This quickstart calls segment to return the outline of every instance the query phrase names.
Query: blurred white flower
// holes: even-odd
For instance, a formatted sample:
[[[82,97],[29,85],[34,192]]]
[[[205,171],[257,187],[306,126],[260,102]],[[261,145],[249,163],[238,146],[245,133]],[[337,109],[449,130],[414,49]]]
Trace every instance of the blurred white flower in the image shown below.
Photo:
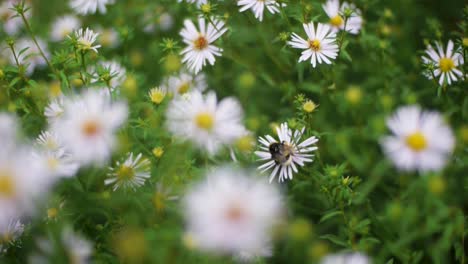
[[[269,180],[270,184],[277,174],[279,182],[293,178],[293,174],[298,172],[296,165],[304,166],[306,162],[312,162],[313,155],[308,153],[317,150],[316,144],[319,140],[314,136],[310,137],[305,140],[300,142],[304,132],[304,128],[301,130],[295,130],[294,134],[287,124],[283,122],[277,130],[278,141],[269,135],[264,137],[259,137],[260,151],[256,151],[255,153],[262,161],[267,161],[258,168],[264,172],[273,167]]]
[[[461,52],[461,48],[454,49],[454,44],[452,40],[449,40],[447,47],[446,52],[444,52],[443,47],[440,43],[436,43],[437,52],[431,45],[428,45],[426,51],[425,50],[426,55],[422,56],[423,63],[428,64],[434,64],[436,68],[429,74],[424,74],[430,79],[439,78],[438,84],[442,86],[446,82],[450,85],[452,83],[464,78],[463,74],[461,70],[463,67],[464,61],[463,56]]]
[[[275,186],[254,178],[250,172],[228,167],[221,167],[209,172],[205,180],[192,188],[183,199],[188,234],[190,234],[197,248],[215,253],[252,256],[264,253],[266,248],[270,248],[272,228],[283,220],[283,205],[282,196]]]
[[[33,157],[37,162],[41,162],[48,172],[50,174],[55,177],[71,177],[75,175],[80,165],[75,161],[71,155],[60,142],[59,137],[55,133],[48,131],[43,131],[36,140],[38,146],[33,152]]]
[[[64,113],[64,98],[62,95],[51,100],[45,109],[44,114],[48,121],[49,125],[51,125],[62,117]]]
[[[17,121],[15,116],[6,113],[0,112],[0,138],[2,138],[4,142],[13,141],[16,137],[18,131],[17,130]],[[2,141],[1,139],[0,142]]]
[[[65,148],[70,152],[73,157],[83,165],[102,165],[107,162],[116,144],[115,133],[118,129],[126,120],[128,113],[127,105],[122,102],[112,102],[110,97],[107,94],[91,89],[86,91],[79,96],[65,100],[65,111],[63,116],[56,122],[52,124],[52,131],[58,135]]]
[[[201,5],[209,3],[208,2],[208,0],[184,0],[189,3],[196,3],[197,6],[201,6]],[[183,0],[178,0],[178,2],[180,2],[185,1]]]
[[[169,105],[166,116],[168,129],[175,135],[183,139],[188,139],[195,143],[199,148],[204,149],[211,155],[215,155],[222,146],[232,144],[234,140],[244,135],[245,129],[242,124],[243,112],[240,103],[235,98],[225,98],[218,103],[215,92],[210,92],[205,96],[199,91],[193,91],[185,96],[176,98]]]
[[[179,34],[183,37],[183,42],[188,45],[188,46],[180,52],[183,57],[182,62],[187,64],[189,70],[190,70],[196,74],[205,66],[207,61],[213,66],[215,62],[215,56],[221,56],[222,52],[222,49],[211,44],[224,34],[228,30],[224,26],[224,22],[214,19],[214,18],[209,21],[207,26],[205,19],[200,17],[198,20],[199,29],[197,29],[193,22],[189,20],[184,20],[184,27]]]
[[[299,58],[299,62],[308,60],[310,58],[311,63],[314,68],[316,67],[317,61],[320,65],[323,62],[327,64],[332,64],[331,60],[335,59],[338,54],[338,46],[336,43],[336,34],[331,30],[330,26],[324,24],[318,23],[316,30],[313,22],[307,24],[302,24],[308,38],[309,39],[305,40],[295,33],[292,34],[292,40],[287,43],[294,48],[304,50]]]
[[[384,137],[381,142],[383,149],[387,156],[395,165],[399,169],[406,171],[418,170],[419,172],[434,171],[442,169],[445,165],[454,147],[455,141],[452,131],[445,123],[440,113],[421,110],[419,106],[406,106],[398,108],[393,116],[387,119],[387,125],[393,135]]]
[[[281,7],[279,3],[275,0],[238,0],[236,5],[240,6],[240,12],[243,12],[249,9],[251,9],[255,16],[259,21],[263,21],[263,15],[265,8],[272,14],[279,13]]]
[[[56,19],[53,23],[51,28],[50,35],[51,40],[56,42],[64,40],[66,37],[81,27],[81,22],[76,16],[72,15],[66,15]]]
[[[370,264],[372,263],[370,259],[365,255],[361,253],[350,253],[346,254],[338,254],[328,255],[321,260],[320,264]]]
[[[115,0],[70,0],[70,7],[77,13],[83,15],[91,14],[95,14],[98,10],[100,14],[104,14],[108,11],[106,5],[110,5],[115,3]]]
[[[98,53],[97,49],[101,47],[101,45],[95,45],[95,41],[96,42],[99,35],[99,34],[88,28],[85,29],[81,28],[73,32],[78,44],[78,48],[83,51],[91,50],[97,53]]]
[[[145,181],[150,177],[150,161],[143,157],[141,153],[134,157],[133,153],[129,153],[127,158],[122,162],[118,161],[115,166],[109,168],[108,179],[105,180],[105,185],[112,185],[113,192],[120,188],[123,189],[135,189],[144,185]]]
[[[24,25],[24,23],[20,17],[16,15],[16,11],[12,10],[13,6],[20,3],[20,0],[4,0],[0,5],[0,21],[3,26],[4,31],[9,35],[13,35],[17,34]],[[25,18],[29,19],[32,13],[30,9],[29,11],[25,13]],[[27,4],[30,1],[26,1]],[[31,6],[26,6],[29,7]]]
[[[6,249],[7,251],[9,245],[13,244],[24,231],[24,226],[19,219],[15,218],[12,218],[7,221],[1,222],[0,220],[0,254],[6,252]]]
[[[344,30],[352,34],[358,34],[362,26],[363,21],[362,19],[361,12],[354,4],[350,4],[346,2],[342,2],[341,8],[339,0],[328,0],[322,7],[330,19],[329,23],[335,33],[339,30]],[[350,15],[345,22],[345,13],[350,13]],[[346,28],[344,27],[346,23]]]
[[[206,78],[204,74],[200,73],[196,75],[192,75],[183,71],[178,74],[179,75],[174,75],[169,77],[166,82],[168,92],[169,92],[176,96],[190,92],[196,90],[202,92],[207,88]]]
[[[98,39],[100,44],[101,43],[103,47],[115,48],[115,47],[119,46],[121,41],[120,40],[119,33],[113,28],[106,28],[104,29],[100,28],[96,31],[100,33]]]
[[[73,232],[72,228],[65,228],[62,233],[62,241],[65,247],[68,256],[69,262],[67,263],[80,264],[89,264],[93,251],[93,245],[87,240],[81,236]]]
[[[15,52],[19,63],[23,65],[27,65],[26,70],[26,75],[31,75],[36,68],[42,68],[47,65],[46,61],[44,59],[41,55],[39,50],[34,42],[30,39],[23,38],[16,41],[15,46]],[[41,39],[36,37],[37,42],[43,51],[45,56],[50,59],[50,55],[48,51],[46,42]],[[9,60],[11,64],[16,65],[16,60],[13,53],[9,50]],[[20,54],[24,49],[25,51]]]
[[[173,16],[169,13],[165,12],[166,13],[162,13],[159,17],[158,24],[162,31],[168,31],[172,28],[174,24],[174,20]]]

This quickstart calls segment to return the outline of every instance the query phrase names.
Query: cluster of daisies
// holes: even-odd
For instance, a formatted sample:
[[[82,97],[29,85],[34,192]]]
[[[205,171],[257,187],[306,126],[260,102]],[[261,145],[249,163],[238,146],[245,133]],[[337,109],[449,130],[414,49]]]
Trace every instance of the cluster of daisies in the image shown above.
[[[47,129],[40,134],[33,145],[17,140],[17,119],[7,114],[0,115],[0,167],[0,234],[12,241],[19,236],[24,228],[22,222],[31,218],[44,198],[58,180],[76,176],[80,168],[92,166],[103,167],[109,163],[117,144],[116,133],[127,121],[128,109],[125,102],[117,100],[119,89],[126,77],[126,69],[116,61],[101,61],[86,69],[87,75],[82,77],[84,83],[90,84],[90,88],[82,88],[82,93],[63,95],[53,98],[44,110],[48,123]],[[277,186],[257,176],[258,172],[240,169],[234,166],[222,166],[209,171],[203,181],[190,188],[182,201],[187,224],[185,238],[196,248],[210,252],[230,254],[240,258],[272,255],[272,230],[286,219],[285,202]],[[153,103],[160,104],[168,96],[170,101],[167,107],[165,128],[177,138],[188,141],[211,157],[228,150],[235,161],[234,144],[253,133],[244,128],[242,104],[234,97],[219,99],[216,94],[208,89],[205,75],[201,72],[207,63],[214,65],[217,57],[222,55],[223,49],[213,44],[228,31],[224,22],[215,18],[206,19],[199,17],[197,23],[186,19],[180,34],[186,46],[181,52],[186,69],[163,80],[161,84],[149,91],[148,96]],[[443,169],[455,145],[453,133],[439,113],[421,110],[418,106],[407,106],[399,109],[386,122],[392,134],[380,140],[384,151],[397,168],[406,171],[437,171]],[[351,34],[359,34],[363,21],[360,10],[350,3],[329,0],[322,6],[329,19],[328,23],[303,23],[306,39],[294,32],[288,46],[303,50],[298,62],[309,61],[314,68],[321,63],[331,64],[338,54],[337,32],[342,30]],[[259,147],[255,154],[262,163],[259,167],[260,174],[268,171],[270,182],[292,180],[295,173],[307,163],[312,163],[318,139],[303,129],[292,129],[285,122],[276,128],[276,136],[266,135],[259,138]],[[83,28],[80,19],[74,15],[67,15],[57,19],[51,30],[50,40],[54,42],[70,39],[78,52],[96,52],[104,46],[112,48],[119,44],[118,33],[112,30]],[[130,153],[110,167],[104,183],[114,190],[135,190],[151,177],[151,162],[140,153]],[[465,78],[459,68],[464,63],[459,51],[450,40],[445,52],[439,43],[435,49],[429,46],[423,59],[424,63],[434,65],[428,78],[439,79],[439,85]],[[16,42],[16,50],[27,50],[21,54],[8,54],[12,64],[27,65],[27,72],[30,76],[36,67],[44,66],[50,55],[45,41],[21,39]],[[63,242],[70,250],[70,258],[78,263],[85,263],[91,255],[92,247],[89,242],[69,230],[63,230]],[[238,0],[239,12],[251,10],[259,21],[263,20],[265,9],[273,15],[288,7],[273,0]],[[114,0],[70,0],[70,7],[79,15],[105,13]],[[12,13],[2,14],[18,1],[8,0],[0,6],[0,17],[8,20],[3,25],[5,31],[15,35],[21,28],[22,21]],[[359,253],[327,256],[322,263],[370,263],[369,258]],[[36,262],[44,262],[50,252],[50,240],[38,240],[41,251],[31,257]],[[168,14],[160,22],[167,30],[174,23]],[[186,0],[199,6],[207,4],[207,0]],[[154,25],[147,25],[144,30],[150,32],[154,30]]]

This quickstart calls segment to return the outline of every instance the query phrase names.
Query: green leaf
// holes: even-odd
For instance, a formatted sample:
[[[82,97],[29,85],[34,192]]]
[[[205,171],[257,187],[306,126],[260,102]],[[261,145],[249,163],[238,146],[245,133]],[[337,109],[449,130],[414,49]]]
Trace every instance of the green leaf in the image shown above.
[[[334,211],[327,213],[320,219],[319,223],[321,223],[325,221],[338,215],[342,215],[343,214],[342,211]]]

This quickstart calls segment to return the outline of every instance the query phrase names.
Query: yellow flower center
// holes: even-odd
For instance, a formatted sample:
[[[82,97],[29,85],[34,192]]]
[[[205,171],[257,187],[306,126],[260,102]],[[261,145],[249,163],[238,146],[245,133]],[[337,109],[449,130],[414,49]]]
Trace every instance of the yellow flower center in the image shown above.
[[[451,58],[441,58],[439,61],[439,66],[441,71],[445,73],[448,72],[449,72],[455,67],[454,62]]]
[[[207,130],[211,130],[213,128],[214,122],[214,118],[212,114],[210,113],[204,112],[198,114],[195,119],[196,124],[199,128]]]
[[[99,134],[101,127],[99,123],[93,120],[87,120],[82,126],[82,131],[85,136],[89,137],[93,137]]]
[[[406,137],[406,144],[414,151],[418,152],[424,150],[427,146],[427,142],[425,136],[420,132],[416,132]]]
[[[237,222],[241,220],[244,216],[244,212],[241,207],[235,204],[234,204],[227,209],[225,216],[227,219],[228,220],[232,222]]]
[[[194,45],[195,49],[199,50],[203,50],[204,49],[208,46],[208,42],[206,38],[204,36],[200,36],[194,41]]]
[[[112,45],[113,43],[114,38],[113,37],[113,32],[110,30],[106,30],[101,33],[100,41],[102,45],[107,47]]]
[[[152,151],[153,155],[158,158],[161,158],[164,153],[164,151],[163,147],[155,147]]]
[[[150,92],[150,98],[153,103],[158,104],[159,104],[164,100],[165,96],[165,92],[159,89],[152,89]]]
[[[135,176],[135,172],[134,172],[133,168],[130,167],[125,165],[122,165],[117,171],[116,175],[119,180],[124,181],[132,180]]]
[[[308,113],[309,113],[313,112],[316,108],[317,107],[315,103],[310,100],[307,100],[303,105],[303,110]]]
[[[185,82],[181,84],[177,89],[177,90],[179,94],[183,94],[187,92],[188,92],[188,91],[190,88],[190,82]]]
[[[84,39],[80,39],[78,42],[80,46],[81,49],[83,50],[87,50],[91,49],[92,45],[92,43]]]
[[[1,196],[6,197],[12,197],[15,193],[15,187],[14,182],[12,177],[9,173],[0,171],[0,198]]]
[[[47,160],[47,164],[49,168],[53,170],[57,169],[58,165],[59,167],[59,163],[58,159],[57,159],[53,157],[49,157]]]
[[[338,15],[330,19],[330,24],[336,27],[341,27],[339,26],[343,25],[344,21],[342,17]]]
[[[313,51],[317,51],[320,50],[321,46],[321,44],[319,40],[315,39],[316,40],[309,40],[309,48],[313,50]]]

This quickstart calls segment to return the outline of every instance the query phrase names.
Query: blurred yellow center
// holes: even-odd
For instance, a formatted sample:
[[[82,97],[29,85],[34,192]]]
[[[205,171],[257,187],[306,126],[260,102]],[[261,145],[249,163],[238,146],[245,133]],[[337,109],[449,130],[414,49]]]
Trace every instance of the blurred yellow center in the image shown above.
[[[12,176],[5,172],[1,172],[0,170],[0,196],[8,197],[12,197],[14,195],[15,191],[14,180],[13,182]]]
[[[303,105],[303,109],[305,112],[310,113],[314,111],[316,107],[316,104],[313,102],[309,100],[307,100]]]
[[[195,49],[200,50],[204,49],[208,46],[208,42],[206,38],[204,36],[200,36],[194,41],[194,45]]]
[[[87,120],[82,126],[82,131],[85,136],[90,137],[96,136],[100,132],[101,128],[99,123],[93,120]]]
[[[187,92],[188,92],[188,91],[190,87],[190,82],[185,82],[179,86],[177,90],[179,94],[183,94]]]
[[[414,151],[420,151],[424,150],[427,146],[427,142],[424,135],[420,132],[416,132],[414,133],[409,135],[406,139],[406,144]]]
[[[117,171],[117,178],[124,181],[131,180],[135,177],[135,173],[134,171],[131,167],[124,165],[122,165]]]
[[[159,89],[154,89],[150,91],[150,98],[153,103],[158,104],[159,104],[164,100],[165,96],[165,92]]]
[[[48,167],[53,170],[57,169],[58,165],[59,167],[59,163],[58,159],[54,158],[55,157],[50,157],[49,159],[48,157],[47,163]]]
[[[451,58],[441,58],[439,62],[439,66],[441,71],[444,72],[449,72],[455,67],[454,62]]]
[[[336,27],[340,27],[343,23],[344,22],[341,16],[338,15],[330,19],[330,24]]]
[[[203,112],[198,114],[195,119],[196,124],[199,128],[207,130],[211,130],[213,128],[214,122],[214,118],[212,114],[210,113]]]
[[[320,49],[321,45],[319,40],[315,39],[316,40],[309,40],[309,48],[315,51],[321,50]]]

